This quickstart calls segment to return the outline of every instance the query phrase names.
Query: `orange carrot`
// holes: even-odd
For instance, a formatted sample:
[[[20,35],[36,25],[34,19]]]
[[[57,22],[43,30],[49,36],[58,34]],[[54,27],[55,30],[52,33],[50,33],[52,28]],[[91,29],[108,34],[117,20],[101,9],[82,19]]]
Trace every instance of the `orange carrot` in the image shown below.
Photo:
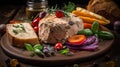
[[[74,35],[69,38],[68,39],[69,42],[73,44],[79,44],[86,40],[86,36],[84,35]]]
[[[92,26],[92,24],[88,23],[83,23],[84,25],[84,29],[89,28],[93,27]]]

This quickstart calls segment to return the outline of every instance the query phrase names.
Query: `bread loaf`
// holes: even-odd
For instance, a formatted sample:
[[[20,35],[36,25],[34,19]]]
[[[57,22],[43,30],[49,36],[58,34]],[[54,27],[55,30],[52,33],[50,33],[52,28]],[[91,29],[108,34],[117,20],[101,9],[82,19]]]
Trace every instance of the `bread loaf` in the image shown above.
[[[108,19],[108,21],[109,19],[111,23],[109,24],[108,25],[109,28],[113,27],[114,22],[118,20],[120,20],[120,9],[116,4],[114,1],[116,0],[90,0],[87,6],[87,10],[91,11],[92,12],[96,13]],[[118,3],[119,3],[119,2],[118,1]]]
[[[8,39],[12,44],[13,46],[20,47],[24,47],[24,43],[29,43],[33,45],[39,43],[38,37],[37,36],[33,29],[29,23],[18,23],[14,24],[7,24],[6,27],[6,33],[9,39]]]

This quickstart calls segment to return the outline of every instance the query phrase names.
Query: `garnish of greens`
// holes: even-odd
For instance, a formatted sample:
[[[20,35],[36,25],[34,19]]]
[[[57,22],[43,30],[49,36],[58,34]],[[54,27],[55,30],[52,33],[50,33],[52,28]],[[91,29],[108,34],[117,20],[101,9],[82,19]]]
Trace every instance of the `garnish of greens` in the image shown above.
[[[83,34],[89,36],[94,35],[100,39],[103,39],[101,40],[106,39],[113,39],[114,37],[114,36],[111,32],[100,30],[99,29],[99,25],[98,21],[94,21],[96,22],[93,22],[92,27],[91,29],[84,29],[79,31],[78,34]]]
[[[44,46],[40,44],[36,44],[33,46],[30,44],[29,43],[25,43],[25,48],[27,51],[31,51],[30,57],[32,57],[36,55],[38,55],[38,56],[43,58],[46,57],[54,56],[56,52],[56,50],[52,47],[54,46]],[[72,56],[73,54],[74,53],[70,51],[68,47],[67,49],[65,45],[64,48],[60,50],[57,51],[58,53],[66,56]]]
[[[36,55],[43,58],[46,57],[54,56],[55,55],[55,51],[52,50],[52,47],[48,46],[44,46],[40,44],[35,44],[33,47],[31,44],[25,43],[25,48],[27,51],[31,51],[30,57],[31,56],[32,57]]]
[[[12,29],[14,30],[12,31],[16,34],[23,32],[27,32],[26,31],[24,27],[23,24],[18,24],[20,25],[14,25],[12,26],[17,29]]]
[[[35,55],[35,54],[39,56],[44,57],[44,53],[42,52],[43,46],[41,44],[37,44],[33,46],[31,44],[25,43],[25,49],[29,51],[32,51],[32,54],[30,54],[30,56],[33,55]]]
[[[63,8],[62,9],[58,8],[57,4],[55,7],[51,7],[51,8],[46,10],[50,13],[54,13],[58,10],[60,10],[64,13],[67,18],[69,12],[70,14],[74,9],[75,11],[76,5],[74,3],[70,2],[67,3],[69,4],[64,4]]]
[[[72,56],[73,54],[74,53],[70,51],[69,48],[66,48],[61,50],[60,49],[59,53],[67,56]]]
[[[68,12],[73,12],[71,11],[75,10],[76,6],[74,3],[70,2],[67,3],[69,4],[64,4],[63,11]]]

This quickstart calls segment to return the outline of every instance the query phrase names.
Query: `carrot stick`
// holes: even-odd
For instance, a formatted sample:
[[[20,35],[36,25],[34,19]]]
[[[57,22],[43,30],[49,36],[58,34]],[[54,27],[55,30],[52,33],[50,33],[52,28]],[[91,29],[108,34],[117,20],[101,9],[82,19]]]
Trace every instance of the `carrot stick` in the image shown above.
[[[92,26],[93,25],[89,23],[85,23],[84,21],[83,25],[84,23],[84,29],[89,28],[89,30]]]

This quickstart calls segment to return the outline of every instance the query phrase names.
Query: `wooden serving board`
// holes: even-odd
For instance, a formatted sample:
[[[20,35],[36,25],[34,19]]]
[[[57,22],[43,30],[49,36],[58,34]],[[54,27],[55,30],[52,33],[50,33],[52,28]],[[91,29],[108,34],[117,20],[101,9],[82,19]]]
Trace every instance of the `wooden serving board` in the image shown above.
[[[58,54],[55,56],[47,57],[43,58],[36,56],[32,57],[28,56],[30,55],[30,52],[26,51],[24,51],[21,49],[17,48],[13,46],[12,45],[9,41],[7,35],[6,37],[6,33],[1,39],[1,46],[3,50],[9,57],[18,59],[20,61],[24,63],[35,65],[40,65],[44,66],[49,65],[47,66],[52,65],[62,65],[71,64],[77,62],[88,60],[90,59],[94,59],[94,58],[99,56],[104,53],[111,48],[112,44],[114,41],[115,40],[107,40],[103,41],[98,44],[99,45],[98,50],[94,51],[81,51],[77,52],[72,56],[67,56]],[[103,27],[105,31],[106,30],[109,31],[107,28]]]

